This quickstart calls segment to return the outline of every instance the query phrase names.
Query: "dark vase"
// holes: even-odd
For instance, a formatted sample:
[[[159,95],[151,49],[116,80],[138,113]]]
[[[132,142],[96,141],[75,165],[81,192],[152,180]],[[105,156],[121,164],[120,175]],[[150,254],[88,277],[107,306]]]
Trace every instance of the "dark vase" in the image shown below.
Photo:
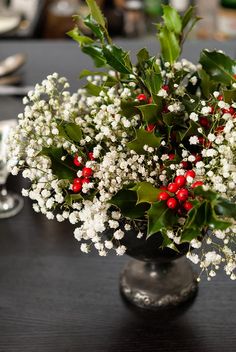
[[[137,231],[128,231],[120,242],[127,247],[126,253],[134,259],[130,260],[123,270],[120,277],[120,289],[123,296],[131,303],[139,307],[152,310],[157,310],[161,308],[167,308],[178,305],[186,301],[195,295],[198,287],[196,277],[189,262],[185,256],[189,248],[188,244],[177,245],[179,253],[169,248],[161,249],[162,239],[161,233],[155,234],[148,239],[143,236],[141,239],[137,238]],[[142,226],[144,231],[146,228],[146,221]]]

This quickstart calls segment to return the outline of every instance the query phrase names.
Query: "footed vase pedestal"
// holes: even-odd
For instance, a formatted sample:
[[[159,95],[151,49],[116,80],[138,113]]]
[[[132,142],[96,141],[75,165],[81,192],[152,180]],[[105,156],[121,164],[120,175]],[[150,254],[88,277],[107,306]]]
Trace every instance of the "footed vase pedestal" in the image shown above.
[[[122,295],[131,303],[139,307],[154,310],[162,308],[167,308],[171,306],[175,306],[186,301],[194,296],[197,290],[197,283],[195,275],[188,260],[184,257],[182,257],[172,261],[160,263],[148,262],[133,259],[127,263],[120,277],[120,287]]]

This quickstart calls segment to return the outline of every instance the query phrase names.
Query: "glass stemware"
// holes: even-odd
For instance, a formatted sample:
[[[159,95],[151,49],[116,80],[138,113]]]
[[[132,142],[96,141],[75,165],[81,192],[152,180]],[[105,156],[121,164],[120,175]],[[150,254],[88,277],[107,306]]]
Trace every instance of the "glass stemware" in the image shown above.
[[[22,209],[23,205],[23,198],[16,194],[8,191],[6,187],[6,182],[8,175],[8,149],[7,140],[10,132],[13,127],[17,125],[17,120],[8,120],[0,121],[0,218],[7,218],[11,217],[15,215]]]

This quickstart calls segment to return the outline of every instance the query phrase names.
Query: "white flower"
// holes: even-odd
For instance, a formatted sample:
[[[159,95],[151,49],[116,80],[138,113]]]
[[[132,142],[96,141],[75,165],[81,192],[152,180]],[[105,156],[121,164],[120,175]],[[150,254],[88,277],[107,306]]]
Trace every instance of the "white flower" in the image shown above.
[[[122,246],[117,247],[116,252],[116,254],[120,256],[124,254],[126,252],[126,248],[123,244]]]
[[[199,143],[199,140],[197,136],[191,136],[189,139],[189,143],[193,145],[195,145]]]
[[[197,114],[194,112],[192,112],[189,116],[190,119],[196,122],[197,120],[198,122],[198,114]]]

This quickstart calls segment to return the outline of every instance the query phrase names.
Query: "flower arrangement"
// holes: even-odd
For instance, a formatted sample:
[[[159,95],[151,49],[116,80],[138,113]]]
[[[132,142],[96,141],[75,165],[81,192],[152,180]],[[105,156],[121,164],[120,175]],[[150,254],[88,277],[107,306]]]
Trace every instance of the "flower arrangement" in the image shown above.
[[[55,73],[49,76],[24,98],[25,110],[19,117],[19,124],[10,137],[11,172],[16,175],[21,169],[23,177],[31,179],[31,188],[22,190],[23,196],[29,196],[34,202],[34,211],[44,213],[48,219],[68,220],[75,225],[74,237],[81,242],[81,250],[87,253],[93,244],[102,257],[113,248],[119,256],[127,250],[121,241],[127,232],[137,229],[137,237],[162,236],[162,248],[168,247],[177,252],[181,243],[189,244],[187,257],[195,263],[199,263],[202,272],[206,272],[209,279],[214,276],[221,265],[230,279],[235,279],[236,255],[234,250],[236,230],[236,206],[234,201],[236,181],[236,62],[222,52],[203,50],[200,56],[199,64],[195,65],[185,59],[179,60],[183,44],[189,32],[198,20],[192,7],[181,17],[171,6],[163,6],[163,23],[157,25],[157,34],[161,49],[161,56],[151,56],[145,48],[137,52],[137,64],[132,64],[129,53],[112,43],[107,30],[106,22],[95,1],[87,0],[91,13],[83,21],[93,34],[93,38],[85,36],[76,27],[68,34],[80,44],[81,50],[92,58],[96,67],[105,67],[105,71],[82,71],[81,77],[87,77],[87,84],[75,94],[69,94],[67,80]],[[109,240],[103,234],[106,228],[113,232]],[[140,225],[140,220],[146,224],[146,233]]]

